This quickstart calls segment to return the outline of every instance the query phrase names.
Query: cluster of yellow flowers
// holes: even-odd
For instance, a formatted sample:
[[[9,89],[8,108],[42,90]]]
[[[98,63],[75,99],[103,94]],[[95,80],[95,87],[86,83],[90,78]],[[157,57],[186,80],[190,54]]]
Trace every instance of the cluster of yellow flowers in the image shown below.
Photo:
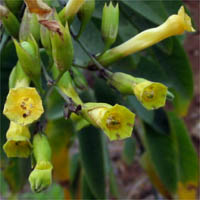
[[[12,89],[11,87],[6,100],[3,112],[11,122],[10,121],[10,126],[7,132],[7,141],[4,145],[4,149],[8,157],[28,157],[31,152],[32,146],[30,142],[30,137],[31,137],[28,126],[39,118],[44,111],[43,108],[41,99],[36,89],[29,86],[29,80],[26,76],[21,68],[20,62],[14,69],[12,75],[18,78],[14,84]]]
[[[27,38],[24,34],[19,43],[14,38],[14,42],[19,61],[10,76],[10,90],[6,100],[3,113],[11,121],[10,126],[7,132],[7,141],[3,147],[8,157],[23,157],[27,158],[33,150],[36,162],[35,168],[32,172],[29,178],[32,189],[37,192],[42,190],[48,186],[51,182],[51,171],[52,171],[50,147],[45,136],[38,134],[34,136],[33,145],[31,144],[29,126],[40,118],[44,111],[40,95],[44,95],[41,82],[41,62],[39,48],[37,43],[33,36],[29,34]],[[60,89],[63,94],[72,99],[75,105],[81,105],[81,110],[77,113],[72,113],[71,117],[77,124],[77,130],[91,124],[103,130],[110,140],[117,140],[126,138],[131,136],[133,130],[135,118],[135,114],[124,106],[117,104],[113,106],[106,103],[83,103],[73,86],[69,71],[73,61],[74,50],[68,23],[70,24],[76,14],[84,3],[84,0],[75,1],[71,0],[68,3],[58,15],[54,13],[52,9],[40,0],[34,1],[30,0],[26,0],[27,7],[26,12],[37,14],[41,24],[41,28],[40,35],[42,44],[52,58],[54,64],[51,69],[55,80],[58,80],[54,86]],[[97,61],[104,67],[122,58],[138,51],[140,51],[168,37],[179,34],[182,34],[185,30],[193,32],[190,18],[185,12],[182,6],[176,15],[172,15],[161,25],[155,28],[149,29],[140,33],[126,42],[109,50],[110,45],[115,41],[117,35],[119,11],[118,5],[115,7],[110,4],[110,6],[105,6],[102,29],[103,35],[106,42],[106,51],[97,57]],[[141,78],[137,78],[127,74],[118,72],[116,73],[109,72],[107,79],[109,84],[116,88],[121,93],[125,95],[135,95],[139,102],[148,110],[156,109],[164,106],[169,92],[167,86]],[[12,34],[8,21],[13,19],[13,15],[9,15],[8,9],[0,6],[1,13],[0,17],[8,31]],[[107,23],[108,12],[113,13],[112,23]],[[31,80],[36,88],[30,86]],[[26,27],[22,22],[21,30]],[[45,151],[39,148],[45,145]],[[91,9],[95,10],[93,3]],[[88,16],[83,18],[88,21]],[[81,8],[83,13],[86,9]],[[40,154],[41,150],[45,156]],[[23,23],[30,23],[28,21]]]

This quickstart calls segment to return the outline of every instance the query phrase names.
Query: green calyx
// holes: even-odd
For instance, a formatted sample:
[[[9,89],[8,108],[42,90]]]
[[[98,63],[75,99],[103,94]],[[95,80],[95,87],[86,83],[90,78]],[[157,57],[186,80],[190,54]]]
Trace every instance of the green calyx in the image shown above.
[[[29,39],[31,35],[32,35],[37,42],[39,41],[40,37],[40,25],[37,18],[36,14],[32,13],[29,12],[27,8],[26,8],[23,16],[22,21],[20,26],[19,37],[21,41],[25,41]]]
[[[47,138],[44,134],[42,134],[39,133],[35,135],[33,139],[33,151],[34,157],[36,161],[36,163],[38,163],[42,161],[49,161],[50,163],[51,157],[51,148]]]
[[[70,68],[72,64],[73,56],[74,52],[73,47],[71,36],[69,30],[69,28],[67,22],[65,27],[60,23],[58,21],[57,27],[58,25],[58,29],[57,32],[55,32],[51,31],[50,37],[51,39],[52,49],[52,53],[54,61],[56,65],[56,66],[60,72],[60,73],[64,73],[66,71]]]
[[[105,4],[105,5],[103,9],[102,18],[102,27],[101,25],[102,36],[105,42],[105,50],[106,50],[115,42],[117,35],[118,31],[119,19],[119,9],[118,4],[114,7],[111,1],[109,5]]]
[[[37,82],[40,80],[41,72],[40,60],[39,49],[37,44],[33,37],[32,37],[27,40],[29,41],[24,41],[20,43],[18,43],[15,39],[14,42],[16,48],[17,54],[17,55],[19,59],[19,62],[23,70],[28,77],[35,82]]]
[[[9,34],[15,38],[18,38],[19,30],[20,25],[18,20],[12,12],[10,11],[5,7],[0,5],[0,19],[1,19],[4,26],[6,30]]]

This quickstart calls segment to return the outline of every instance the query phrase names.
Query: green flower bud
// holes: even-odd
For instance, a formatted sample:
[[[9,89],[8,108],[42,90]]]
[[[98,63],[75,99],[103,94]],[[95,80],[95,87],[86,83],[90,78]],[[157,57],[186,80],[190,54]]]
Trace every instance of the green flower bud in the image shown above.
[[[66,71],[71,67],[74,53],[72,41],[68,26],[67,22],[65,27],[60,23],[56,21],[53,21],[54,25],[54,26],[58,27],[54,30],[56,31],[51,31],[50,37],[51,39],[52,49],[52,53],[54,61],[60,73],[64,73]]]
[[[170,92],[169,94],[167,87],[164,85],[160,83],[153,82],[140,78],[136,78],[130,75],[124,73],[116,72],[118,73],[113,73],[113,74],[108,82],[123,94],[129,95],[134,94],[144,107],[149,110],[154,109],[156,109],[164,106],[166,101],[167,95],[171,94]]]
[[[37,44],[33,37],[27,40],[29,41],[24,41],[20,43],[18,43],[15,39],[14,42],[16,49],[17,55],[19,59],[19,63],[20,63],[22,68],[26,75],[35,83],[39,81],[40,79],[41,71],[40,60],[39,49]]]
[[[81,21],[81,25],[78,36],[79,37],[83,31],[84,31],[86,26],[90,20],[94,11],[95,7],[95,0],[85,0],[84,4],[81,7],[78,13],[78,15]]]
[[[30,13],[28,9],[26,8],[24,12],[24,13],[20,27],[19,36],[20,40],[24,41],[28,40],[28,38],[32,35],[35,39],[38,42],[40,38],[40,25],[37,18],[36,14]]]
[[[70,24],[72,21],[74,17],[79,10],[83,4],[85,0],[69,0],[65,7],[60,11],[59,16],[60,20],[64,26],[67,21]]]
[[[30,83],[30,80],[24,72],[19,62],[18,62],[16,66],[15,66],[11,72],[9,79],[9,86],[10,90],[12,88],[21,87],[19,86],[28,87]]]
[[[23,0],[13,0],[15,1],[11,0],[4,0],[5,3],[9,10],[15,14],[16,16],[18,14],[23,3]]]
[[[36,165],[34,169],[31,173],[29,177],[29,181],[31,186],[31,189],[35,192],[40,192],[49,187],[52,181],[52,171],[53,167],[50,161],[51,159],[51,148],[47,138],[45,135],[39,133],[35,135],[33,139],[33,155],[36,162]]]
[[[53,168],[51,163],[46,161],[42,161],[40,162],[39,162],[31,173],[29,177],[29,182],[31,186],[32,191],[37,192],[37,193],[42,191],[46,189],[51,185],[52,181],[52,170]]]
[[[111,1],[108,7],[106,3],[103,9],[102,20],[101,32],[102,30],[102,36],[105,42],[105,47],[106,51],[115,41],[117,36],[118,31],[119,17],[119,9],[118,4],[114,7]]]
[[[0,6],[0,19],[2,22],[7,32],[12,36],[16,38],[18,38],[19,30],[20,25],[18,20],[12,12],[11,12],[5,7],[1,5]]]
[[[53,54],[52,53],[52,48],[50,36],[50,32],[46,27],[42,26],[40,28],[40,34],[41,42],[43,46],[46,50],[49,55]]]

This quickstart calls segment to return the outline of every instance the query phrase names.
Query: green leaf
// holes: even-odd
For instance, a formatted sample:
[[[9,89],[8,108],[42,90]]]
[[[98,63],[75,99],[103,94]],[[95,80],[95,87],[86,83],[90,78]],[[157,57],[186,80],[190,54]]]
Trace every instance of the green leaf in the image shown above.
[[[125,0],[120,1],[129,7],[134,11],[138,13],[144,17],[150,20],[154,23],[156,24],[160,24],[165,20],[166,20],[168,16],[162,1],[160,0],[155,1],[149,0],[131,1]]]
[[[133,162],[135,157],[136,149],[136,143],[135,139],[134,139],[131,137],[129,138],[124,141],[124,145],[123,149],[122,158],[128,165],[131,165]]]
[[[63,188],[59,185],[55,183],[48,189],[49,190],[39,193],[28,192],[20,194],[19,199],[31,199],[29,200],[35,199],[39,200],[50,199],[64,199],[64,193]]]
[[[19,192],[25,184],[26,183],[28,178],[28,174],[30,171],[30,160],[28,159],[24,159],[12,158],[14,159],[9,159],[9,161],[3,170],[3,174],[4,178],[8,184],[10,189],[10,190],[13,194]]]
[[[187,112],[188,107],[193,96],[193,79],[191,67],[187,56],[179,40],[175,37],[173,37],[173,50],[171,54],[167,55],[155,48],[154,48],[157,58],[159,62],[162,66],[165,72],[165,73],[168,77],[168,83],[169,87],[173,88],[177,94],[174,95],[176,95],[175,102],[175,106],[176,112],[182,115],[186,114]]]
[[[105,180],[105,169],[103,145],[102,136],[99,130],[91,126],[81,130],[78,134],[78,136],[80,152],[81,161],[86,179],[91,190],[94,196],[98,199],[103,199],[107,196],[105,191],[106,187]]]
[[[79,153],[77,153],[73,155],[70,160],[69,172],[70,172],[69,176],[71,177],[69,177],[70,183],[70,191],[72,198],[72,199],[76,199],[77,197],[78,192],[79,194],[79,184],[81,183],[79,183],[81,171],[80,161],[80,157]]]
[[[82,178],[82,185],[81,183],[82,186],[81,191],[82,199],[98,199],[96,198],[95,197],[92,193],[88,184],[86,177],[83,175]]]
[[[145,148],[150,157],[150,159],[160,179],[165,187],[171,194],[175,194],[177,190],[178,177],[177,168],[177,158],[176,154],[175,145],[171,135],[166,133],[167,134],[161,134],[153,129],[148,125],[144,123],[144,142]]]
[[[174,113],[169,111],[168,115],[174,139],[175,141],[176,139],[176,147],[178,159],[179,181],[186,183],[192,181],[197,183],[198,181],[198,174],[199,170],[198,157],[197,153],[195,150],[188,132],[185,126],[183,121]]]

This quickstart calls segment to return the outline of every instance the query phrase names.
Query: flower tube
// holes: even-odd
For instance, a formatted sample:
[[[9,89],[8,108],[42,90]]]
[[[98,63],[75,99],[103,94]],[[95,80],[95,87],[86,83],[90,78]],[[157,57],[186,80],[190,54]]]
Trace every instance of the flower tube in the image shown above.
[[[60,11],[59,16],[60,19],[63,25],[65,25],[65,24],[67,20],[69,24],[73,19],[76,14],[79,10],[83,4],[85,0],[69,0],[65,7]]]
[[[110,105],[105,103],[86,103],[82,105],[82,115],[93,125],[102,129],[109,138],[111,140],[117,140],[126,138],[131,136],[134,124],[135,116],[135,114],[133,113],[125,107],[117,104],[113,106]]]
[[[98,57],[98,61],[103,65],[106,66],[120,59],[136,52],[140,51],[157,43],[171,36],[179,35],[184,33],[184,31],[193,32],[195,31],[191,23],[191,18],[186,14],[183,6],[179,9],[178,14],[171,15],[164,23],[159,26],[155,28],[148,29],[140,33],[122,44],[118,46],[108,50],[105,53]]]

